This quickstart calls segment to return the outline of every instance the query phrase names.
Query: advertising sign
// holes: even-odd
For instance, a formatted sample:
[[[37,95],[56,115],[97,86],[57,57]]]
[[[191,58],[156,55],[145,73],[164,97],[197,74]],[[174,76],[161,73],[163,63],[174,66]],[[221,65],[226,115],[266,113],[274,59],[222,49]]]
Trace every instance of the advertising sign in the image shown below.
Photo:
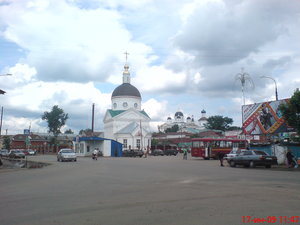
[[[248,105],[242,105],[243,127],[246,134],[255,135],[266,134],[270,134],[294,131],[293,128],[289,127],[283,117],[279,109],[278,108],[280,104],[286,104],[290,99],[281,99],[283,100],[265,102]]]

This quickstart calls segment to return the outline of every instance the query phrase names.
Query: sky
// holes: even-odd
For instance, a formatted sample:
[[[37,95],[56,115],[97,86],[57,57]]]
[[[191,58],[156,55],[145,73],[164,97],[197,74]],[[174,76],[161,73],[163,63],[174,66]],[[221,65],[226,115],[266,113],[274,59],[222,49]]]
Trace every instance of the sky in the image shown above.
[[[32,132],[48,132],[47,123],[41,119],[44,112],[49,112],[55,104],[70,116],[61,132],[70,129],[77,133],[82,129],[91,128],[92,114],[92,104],[95,103],[95,131],[103,131],[103,120],[106,110],[111,108],[111,94],[116,87],[121,84],[125,60],[124,52],[129,52],[128,61],[131,78],[131,84],[138,88],[142,96],[142,107],[151,118],[151,130],[157,132],[157,126],[165,122],[168,117],[174,118],[174,114],[178,111],[197,120],[201,117],[201,112],[204,108],[207,117],[219,115],[233,119],[235,126],[241,126],[241,107],[244,100],[246,104],[275,100],[275,81],[277,86],[279,99],[290,98],[296,89],[300,87],[300,0],[122,0],[0,0],[0,75],[11,74],[13,76],[0,76],[0,89],[7,92],[0,96],[0,105],[3,109],[2,134],[17,134],[30,127]],[[242,86],[239,77],[245,73],[250,80],[246,80],[243,99]],[[265,75],[271,78],[260,78]]]

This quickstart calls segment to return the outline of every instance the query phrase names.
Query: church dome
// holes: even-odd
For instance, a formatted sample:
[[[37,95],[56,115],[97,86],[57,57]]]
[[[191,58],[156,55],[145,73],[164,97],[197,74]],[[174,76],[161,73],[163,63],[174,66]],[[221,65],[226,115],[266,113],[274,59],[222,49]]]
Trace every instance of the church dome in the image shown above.
[[[206,111],[204,109],[200,112],[202,113],[206,113]]]
[[[182,112],[177,112],[175,113],[175,117],[179,118],[177,117],[183,117],[184,116]]]
[[[123,96],[130,96],[137,97],[141,98],[141,95],[138,89],[134,86],[129,83],[124,83],[120,85],[116,88],[115,89],[112,94],[112,97]]]

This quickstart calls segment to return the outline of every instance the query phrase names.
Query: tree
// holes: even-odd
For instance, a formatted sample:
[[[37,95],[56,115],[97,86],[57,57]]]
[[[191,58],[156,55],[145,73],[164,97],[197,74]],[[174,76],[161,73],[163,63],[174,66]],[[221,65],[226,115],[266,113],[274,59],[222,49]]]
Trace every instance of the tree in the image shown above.
[[[92,129],[88,128],[86,129],[82,129],[79,131],[79,135],[81,135],[85,133],[86,134],[92,133]]]
[[[74,134],[74,132],[70,129],[69,129],[65,131],[64,134]]]
[[[7,136],[5,136],[3,142],[3,144],[4,148],[10,150],[10,145],[11,141],[9,137]]]
[[[217,116],[212,116],[207,119],[207,124],[205,124],[205,128],[210,129],[220,130],[224,131],[229,129],[231,124],[233,123],[233,119],[226,117],[221,116],[219,115],[215,115]]]
[[[47,121],[49,130],[48,131],[49,133],[52,132],[56,138],[61,132],[60,129],[65,125],[66,121],[68,118],[68,114],[64,113],[63,109],[59,108],[56,104],[52,109],[51,112],[44,112],[42,119]]]
[[[281,104],[279,105],[279,109],[286,121],[287,121],[288,125],[292,127],[297,131],[298,135],[300,135],[300,92],[298,88],[297,88],[294,93],[290,100],[287,104]]]
[[[177,124],[173,125],[171,128],[167,128],[165,131],[165,133],[177,132],[179,130],[179,126]]]

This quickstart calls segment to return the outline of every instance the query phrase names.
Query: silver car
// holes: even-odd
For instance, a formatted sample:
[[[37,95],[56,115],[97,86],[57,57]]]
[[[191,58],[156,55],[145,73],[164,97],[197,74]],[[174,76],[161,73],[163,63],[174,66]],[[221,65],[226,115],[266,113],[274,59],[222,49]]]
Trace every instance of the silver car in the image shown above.
[[[240,154],[241,153],[247,151],[244,149],[235,149],[237,150],[233,150],[229,153],[225,155],[224,159],[228,161],[229,163],[230,159],[231,159],[236,156]]]
[[[9,155],[8,154],[9,158],[25,158],[25,153],[24,155],[23,151],[16,149],[12,149],[14,150],[10,150]]]
[[[58,152],[57,157],[57,161],[77,161],[77,157],[75,152],[71,149],[62,149]]]
[[[6,156],[5,157],[9,155],[9,151],[6,149],[2,149],[0,150],[0,154],[1,158],[2,156]]]

